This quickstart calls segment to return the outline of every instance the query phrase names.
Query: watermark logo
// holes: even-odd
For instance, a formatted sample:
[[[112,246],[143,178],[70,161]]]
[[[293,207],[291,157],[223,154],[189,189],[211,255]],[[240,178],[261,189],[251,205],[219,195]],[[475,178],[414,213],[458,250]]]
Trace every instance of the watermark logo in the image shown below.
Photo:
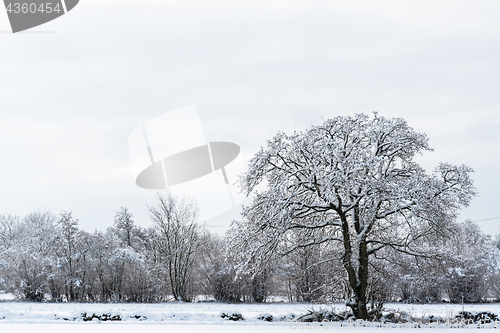
[[[445,319],[447,320],[430,322],[419,321],[397,322],[372,321],[359,319],[350,319],[346,321],[332,321],[325,319],[320,322],[302,322],[294,320],[291,322],[289,327],[292,329],[304,329],[308,330],[315,329],[321,330],[328,329],[354,329],[365,328],[388,329],[427,329],[439,329],[493,329],[498,330],[500,327],[500,322],[497,320],[494,321],[490,320],[473,322],[475,321],[471,319],[467,320],[461,318]]]
[[[149,189],[166,190],[175,195],[189,197],[195,199],[200,207],[200,220],[208,219],[232,209],[243,199],[232,186],[237,176],[242,170],[233,166],[240,154],[240,148],[237,144],[230,142],[208,142],[205,138],[200,120],[195,105],[185,107],[171,111],[149,120],[133,130],[129,137],[129,151],[136,183],[140,188]]]
[[[53,20],[65,14],[74,8],[78,4],[79,0],[4,0],[5,6],[13,33],[23,31],[43,24]]]

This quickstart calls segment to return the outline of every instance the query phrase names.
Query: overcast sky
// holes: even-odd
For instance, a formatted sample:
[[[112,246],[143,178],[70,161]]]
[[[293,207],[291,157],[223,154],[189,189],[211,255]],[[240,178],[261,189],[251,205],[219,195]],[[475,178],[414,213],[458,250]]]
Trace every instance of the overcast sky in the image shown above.
[[[180,107],[196,104],[207,140],[234,142],[241,146],[241,158],[248,159],[279,130],[290,132],[319,124],[327,118],[377,110],[381,116],[405,118],[413,128],[428,135],[434,151],[418,158],[419,162],[430,171],[441,161],[467,165],[475,169],[474,179],[479,195],[458,219],[482,220],[500,216],[499,190],[500,186],[500,1],[268,1],[81,0],[77,7],[62,17],[23,33],[11,34],[6,11],[0,10],[0,214],[10,213],[23,216],[34,210],[72,211],[82,228],[91,231],[112,226],[114,213],[121,206],[129,207],[141,226],[150,226],[145,205],[154,204],[156,191],[141,189],[135,185],[128,152],[128,137],[132,130],[149,119]],[[478,222],[484,231],[493,234],[499,231],[500,219]]]

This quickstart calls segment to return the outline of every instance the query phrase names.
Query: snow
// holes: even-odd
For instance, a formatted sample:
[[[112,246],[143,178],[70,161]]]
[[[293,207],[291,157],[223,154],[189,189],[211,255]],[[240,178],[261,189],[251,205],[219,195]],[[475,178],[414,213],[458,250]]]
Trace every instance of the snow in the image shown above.
[[[197,303],[180,303],[136,304],[132,303],[118,304],[52,303],[0,302],[0,332],[7,332],[11,329],[21,328],[15,332],[23,332],[27,324],[36,324],[45,330],[55,324],[70,325],[75,325],[76,331],[91,324],[93,328],[110,327],[114,329],[126,325],[148,325],[148,328],[156,325],[160,327],[165,325],[179,327],[188,332],[192,329],[199,330],[202,326],[231,327],[237,326],[238,331],[245,330],[247,326],[255,328],[256,324],[267,332],[266,327],[273,327],[273,332],[279,331],[284,327],[291,330],[291,321],[292,315],[298,316],[306,312],[310,309],[330,308],[334,307],[338,312],[346,309],[344,304],[279,303],[251,304],[230,304],[213,302]],[[447,318],[452,318],[462,310],[462,304],[414,304],[388,303],[384,307],[392,310],[405,311],[417,319],[432,315]],[[91,322],[82,322],[81,315],[84,311],[89,317],[93,314],[100,315],[108,313],[112,315],[120,315],[123,321],[117,322],[101,322],[102,326],[95,325]],[[464,310],[473,312],[486,311],[500,314],[500,304],[464,304]],[[241,313],[246,320],[242,322],[234,322],[221,318],[221,313]],[[257,318],[270,315],[281,321],[265,322]],[[75,321],[67,321],[63,318],[68,318]]]
[[[213,332],[222,333],[231,333],[235,332],[242,333],[252,333],[257,331],[260,333],[289,333],[299,331],[309,328],[309,330],[327,332],[334,328],[321,328],[317,326],[310,326],[301,328],[289,326],[278,326],[270,324],[264,325],[227,323],[223,325],[194,325],[190,324],[186,325],[148,325],[144,328],[140,326],[141,324],[107,323],[87,323],[83,324],[73,323],[66,323],[61,325],[47,324],[36,325],[24,324],[0,324],[0,331],[3,333],[19,333],[36,331],[38,333],[65,333],[69,330],[73,333],[87,333],[90,331],[93,333],[111,333],[115,332],[126,333],[135,333],[139,330],[143,329],[150,333],[182,332],[183,333],[209,333]],[[471,329],[447,329],[426,328],[422,329],[417,329],[417,332],[427,333],[440,332],[471,332]],[[350,328],[349,331],[353,330],[361,332],[383,332],[385,329],[375,328]],[[398,329],[390,329],[391,332],[407,332],[408,329],[400,328]]]
[[[431,315],[438,316],[445,318],[448,317],[452,318],[460,312],[462,311],[462,304],[410,304],[392,303],[388,303],[383,306],[389,309],[403,311],[407,312],[416,319]],[[500,315],[500,304],[496,303],[497,304],[464,304],[463,309],[464,311],[475,312],[487,311]]]
[[[89,315],[109,313],[113,315],[118,313],[125,321],[136,322],[140,320],[129,317],[137,315],[148,318],[144,321],[170,323],[188,322],[201,323],[222,323],[228,321],[220,317],[221,313],[241,313],[247,322],[263,322],[257,318],[263,314],[272,314],[275,319],[281,316],[297,315],[305,312],[309,309],[318,307],[318,305],[289,303],[247,304],[231,304],[211,302],[201,303],[181,303],[173,302],[169,303],[147,304],[124,303],[120,304],[52,303],[5,302],[0,304],[0,319],[4,322],[25,322],[23,321],[50,323],[56,321],[66,321],[62,318],[78,318],[83,311]]]
[[[163,325],[147,325],[147,333],[168,333],[172,332],[193,333],[200,333],[201,330],[204,333],[214,332],[227,333],[253,333],[258,329],[259,333],[276,333],[293,332],[289,326],[277,326],[263,325],[259,326],[253,325],[232,324],[216,325],[188,325],[170,325],[166,327]],[[143,328],[137,324],[130,325],[121,323],[87,323],[83,324],[67,323],[62,325],[46,324],[36,325],[36,333],[65,333],[69,330],[73,333],[89,333],[90,330],[93,333],[110,333],[114,332],[127,333],[134,333]],[[0,332],[5,333],[16,333],[33,332],[35,327],[29,324],[0,324]]]
[[[13,294],[9,293],[0,293],[0,301],[10,301],[15,300],[15,296]]]

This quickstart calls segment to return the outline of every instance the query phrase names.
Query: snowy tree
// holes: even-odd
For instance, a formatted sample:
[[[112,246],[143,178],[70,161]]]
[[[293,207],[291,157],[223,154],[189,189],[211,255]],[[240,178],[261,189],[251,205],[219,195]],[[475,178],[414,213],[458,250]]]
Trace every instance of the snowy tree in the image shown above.
[[[7,290],[11,291],[11,286],[8,285],[12,280],[12,267],[9,259],[12,258],[15,253],[14,245],[16,240],[19,236],[19,217],[8,214],[6,215],[0,215],[0,290]]]
[[[389,297],[383,301],[398,300],[407,303],[433,303],[443,301],[447,285],[447,281],[445,276],[447,272],[446,265],[448,261],[443,253],[437,258],[417,258],[418,260],[400,253],[392,253],[389,257],[385,257],[381,260],[375,258],[375,264],[382,273],[382,277],[379,284],[386,294],[392,294],[392,299]],[[382,257],[382,252],[376,255]]]
[[[324,299],[325,293],[328,288],[328,277],[325,275],[333,272],[327,272],[326,264],[330,262],[327,258],[331,258],[331,254],[325,253],[325,244],[316,244],[307,247],[303,247],[296,250],[291,253],[284,259],[286,264],[282,269],[289,279],[289,294],[298,301],[305,302],[317,302]],[[301,232],[297,231],[290,234],[286,242],[295,243],[301,243],[310,239],[310,232]]]
[[[121,207],[121,209],[115,213],[114,224],[115,227],[119,232],[124,234],[124,239],[127,246],[132,247],[132,242],[133,234],[135,227],[134,223],[133,216],[126,207]]]
[[[81,274],[77,274],[79,268],[79,262],[82,258],[80,250],[81,250],[80,246],[82,238],[81,236],[81,232],[78,227],[78,220],[72,217],[72,213],[63,211],[60,215],[60,219],[58,221],[59,231],[57,248],[59,264],[62,269],[61,273],[64,280],[66,293],[65,294],[68,300],[73,301],[78,300],[79,296],[79,290],[82,282]]]
[[[56,237],[58,233],[57,231],[56,216],[48,211],[41,212],[39,211],[35,211],[24,217],[20,226],[19,227],[19,232],[21,236],[19,238],[19,244],[28,249],[37,253],[45,255],[52,253],[55,245]]]
[[[444,275],[446,282],[447,292],[451,302],[460,303],[460,302],[471,303],[476,303],[485,300],[495,271],[497,254],[491,240],[491,236],[483,234],[479,226],[468,220],[457,225],[457,229],[452,238],[447,242],[449,255],[447,261],[440,264],[448,270]]]
[[[492,250],[493,257],[492,262],[492,270],[490,280],[490,287],[492,291],[493,297],[500,303],[500,231],[496,236],[493,244],[494,248]]]
[[[56,240],[57,231],[56,222],[56,218],[50,211],[35,211],[24,217],[19,227],[19,237],[17,243],[15,255],[12,258],[13,266],[17,272],[17,291],[20,296],[32,301],[43,301],[45,293],[48,291],[49,286],[48,279],[49,275],[56,263],[55,262],[53,256]]]
[[[206,283],[205,288],[206,294],[212,294],[217,301],[232,303],[236,303],[241,301],[241,293],[238,287],[238,281],[235,280],[235,275],[234,266],[232,261],[226,250],[226,245],[223,238],[207,231],[204,235],[204,247],[200,257],[199,266],[199,274]]]
[[[14,241],[18,235],[19,217],[8,214],[6,215],[0,215],[0,251],[7,250],[13,245]]]
[[[448,237],[449,228],[461,208],[468,205],[475,193],[470,174],[472,170],[465,166],[455,166],[441,162],[432,174],[428,174],[414,159],[416,155],[431,150],[426,135],[416,132],[402,119],[387,119],[376,114],[372,117],[362,114],[351,117],[336,117],[306,131],[288,135],[280,132],[250,160],[248,170],[240,179],[241,188],[248,194],[255,189],[255,197],[252,204],[243,210],[244,220],[233,224],[237,234],[232,243],[235,250],[245,251],[249,258],[246,263],[257,261],[263,268],[276,254],[285,255],[302,248],[325,243],[335,243],[341,250],[340,259],[345,270],[352,293],[347,303],[357,318],[367,319],[366,298],[369,270],[369,259],[383,249],[421,257],[439,255],[431,241],[437,237]],[[288,235],[298,230],[311,235],[298,242],[288,242]],[[268,184],[264,190],[256,190],[258,184]]]
[[[158,194],[158,205],[149,207],[150,217],[154,224],[158,234],[157,241],[160,254],[167,267],[169,282],[170,280],[171,292],[176,300],[189,301],[191,297],[188,287],[193,283],[193,269],[202,248],[203,240],[202,233],[200,227],[197,223],[198,213],[199,209],[196,203],[186,199],[180,200],[169,194],[166,198]]]

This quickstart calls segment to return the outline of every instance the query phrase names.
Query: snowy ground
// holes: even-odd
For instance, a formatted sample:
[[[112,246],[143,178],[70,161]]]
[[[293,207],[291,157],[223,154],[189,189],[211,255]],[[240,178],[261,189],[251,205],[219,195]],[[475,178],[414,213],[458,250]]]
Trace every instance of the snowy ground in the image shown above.
[[[257,318],[262,314],[272,314],[274,318],[290,318],[292,314],[297,316],[306,312],[310,309],[333,308],[342,311],[347,308],[342,304],[279,303],[253,304],[230,304],[214,302],[204,303],[179,303],[175,302],[154,304],[144,304],[126,303],[120,304],[52,303],[6,302],[0,302],[0,319],[4,322],[14,322],[23,321],[51,323],[55,320],[75,316],[83,312],[101,314],[105,313],[120,314],[122,318],[138,315],[148,318],[144,321],[208,323],[206,322],[220,323],[228,321],[219,317],[222,312],[228,313],[237,312],[242,314],[246,322],[262,322]],[[445,317],[453,317],[462,311],[462,304],[416,304],[386,303],[385,308],[407,312],[415,318],[419,318],[431,315]],[[500,314],[500,304],[464,304],[464,310],[474,312],[487,311]],[[128,321],[138,321],[133,318]]]
[[[297,316],[306,312],[310,309],[329,308],[334,307],[341,312],[346,307],[341,304],[326,305],[294,303],[249,304],[201,303],[124,304],[37,303],[17,302],[0,302],[0,332],[49,332],[54,333],[71,331],[71,333],[84,332],[114,332],[129,333],[145,329],[149,332],[181,332],[185,333],[198,332],[257,332],[261,333],[280,332],[290,332],[306,328],[304,323],[298,326],[290,322],[292,315]],[[431,315],[452,318],[462,310],[462,304],[431,304],[421,305],[411,304],[389,303],[386,308],[405,311],[417,319]],[[116,322],[86,322],[80,321],[70,322],[63,319],[81,318],[82,311],[90,315],[94,313],[101,315],[107,313],[114,315],[120,315],[124,321]],[[500,314],[500,304],[465,304],[464,311],[487,311]],[[220,317],[221,313],[231,314],[235,312],[241,313],[246,320],[242,322],[231,322]],[[277,322],[266,322],[258,319],[263,314],[270,314],[275,318],[282,318]],[[353,328],[368,331],[381,329]],[[135,319],[136,314],[140,319]],[[436,333],[436,328],[431,330]]]
[[[0,301],[6,301],[15,300],[15,296],[12,294],[10,294],[0,293]]]

